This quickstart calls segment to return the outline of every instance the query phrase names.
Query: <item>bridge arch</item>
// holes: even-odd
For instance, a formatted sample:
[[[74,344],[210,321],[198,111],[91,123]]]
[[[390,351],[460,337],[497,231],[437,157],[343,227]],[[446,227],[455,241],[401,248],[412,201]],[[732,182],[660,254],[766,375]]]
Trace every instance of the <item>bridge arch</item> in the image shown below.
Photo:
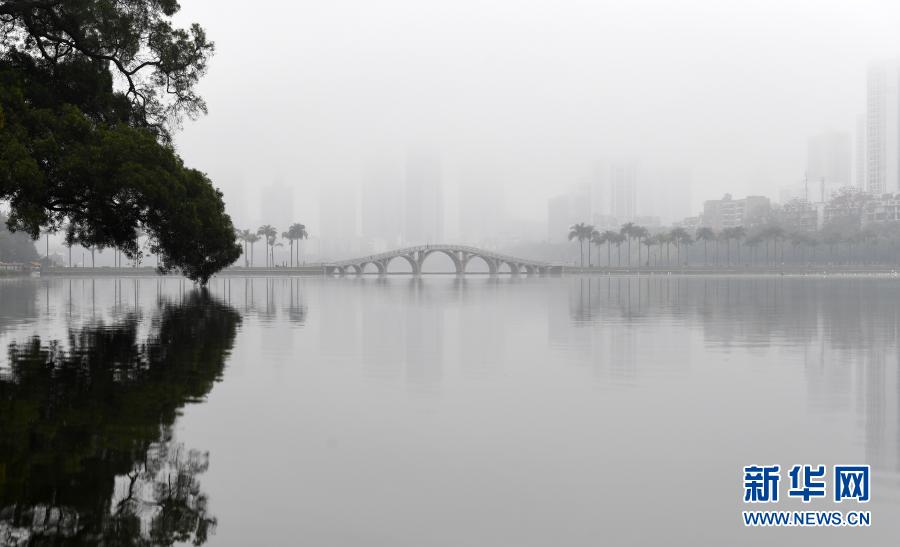
[[[410,272],[395,272],[398,273],[406,273],[419,274],[420,272],[419,266],[413,257],[407,254],[402,254],[394,256],[388,257],[384,260],[384,273],[390,273],[390,265],[398,259],[404,260],[410,265]]]
[[[366,274],[377,274],[382,275],[386,273],[385,267],[382,263],[374,261],[369,261],[361,264],[361,273]]]
[[[488,273],[493,275],[498,273],[498,266],[497,262],[487,257],[480,254],[472,254],[467,257],[463,266],[462,273]],[[487,271],[473,271],[470,266],[476,258],[478,263],[479,262],[483,263]]]
[[[425,273],[424,263],[433,255],[438,254],[442,254],[449,258],[455,273],[459,274],[463,272],[463,265],[457,252],[446,249],[430,249],[422,252],[420,258],[419,270],[421,273]]]

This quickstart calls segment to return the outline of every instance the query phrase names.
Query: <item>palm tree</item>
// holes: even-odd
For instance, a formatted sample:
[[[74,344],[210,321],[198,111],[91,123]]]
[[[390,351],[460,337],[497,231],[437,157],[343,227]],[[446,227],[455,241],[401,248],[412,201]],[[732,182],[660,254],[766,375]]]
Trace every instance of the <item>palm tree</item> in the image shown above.
[[[644,236],[643,241],[643,245],[647,246],[647,260],[646,264],[648,267],[650,266],[652,253],[651,254],[652,247],[658,243],[657,237],[652,237],[648,235]]]
[[[57,229],[53,226],[49,226],[41,230],[42,233],[45,234],[46,252],[45,258],[46,258],[49,265],[49,235],[52,233],[56,233]]]
[[[291,243],[293,253],[293,241],[297,240],[297,258],[296,263],[299,268],[300,248],[300,240],[306,239],[309,237],[304,224],[296,223],[290,226],[287,233],[290,234]]]
[[[266,239],[267,244],[269,248],[269,267],[275,267],[275,257],[274,253],[277,240],[277,231],[276,234],[268,237]]]
[[[666,247],[666,264],[669,265],[670,263],[670,246],[672,242],[672,239],[669,233],[661,232],[656,237],[660,246],[665,245]]]
[[[830,231],[823,236],[823,241],[829,248],[829,262],[833,262],[833,253],[835,245],[839,245],[841,241],[841,237],[839,233],[835,231]]]
[[[764,229],[761,234],[766,243],[766,261],[769,265],[769,240],[773,241],[774,252],[774,256],[777,262],[778,250],[778,241],[784,237],[784,229],[777,225],[773,225]]]
[[[739,264],[741,260],[740,255],[741,245],[741,241],[746,238],[747,233],[745,228],[742,226],[737,226],[732,229],[731,236],[736,240],[737,260]]]
[[[281,238],[289,241],[290,249],[290,266],[293,267],[293,255],[294,239],[292,235],[289,230],[281,233]]]
[[[580,246],[580,257],[581,267],[584,267],[584,242],[590,240],[594,230],[593,226],[582,223],[571,225],[568,237],[569,240],[578,239]]]
[[[726,244],[726,264],[730,267],[730,242],[733,237],[733,228],[728,227],[722,230],[720,237]]]
[[[751,262],[754,263],[756,262],[756,250],[762,241],[761,233],[756,233],[746,239],[745,243],[751,250]]]
[[[590,236],[587,241],[588,241],[587,250],[588,248],[588,268],[592,268],[592,263],[591,250],[592,244],[595,238],[599,238],[600,235],[598,231],[592,228]]]
[[[619,234],[616,232],[611,230],[607,230],[600,234],[600,239],[607,244],[608,258],[607,262],[607,266],[611,266],[611,247],[615,242]]]
[[[791,231],[786,234],[786,239],[791,245],[792,251],[791,256],[795,262],[799,262],[798,257],[800,248],[803,244],[803,234],[798,231]]]
[[[617,248],[617,266],[621,267],[621,244],[626,241],[626,236],[621,232],[619,233],[615,233],[613,241]]]
[[[784,248],[785,230],[778,226],[777,226],[772,229],[772,235],[774,240],[774,244],[775,256],[777,260],[778,254],[778,243],[781,242],[781,248],[780,259],[782,263],[784,260]]]
[[[638,254],[638,266],[642,265],[641,264],[641,247],[642,241],[646,240],[649,236],[649,232],[646,227],[640,226],[633,226],[632,233],[637,240]]]
[[[682,244],[692,244],[693,240],[689,233],[684,228],[678,227],[671,230],[669,235],[676,247],[678,264],[681,265],[680,250]]]
[[[250,245],[250,267],[254,266],[254,244],[261,239],[261,236],[252,232],[247,235],[247,240]]]
[[[65,240],[64,238],[65,245],[68,249],[68,267],[72,269],[72,247],[74,243],[75,239],[75,233],[76,229],[74,224],[71,222],[67,222],[61,227],[65,232]]]
[[[698,241],[703,241],[704,245],[704,261],[705,265],[708,265],[708,242],[716,239],[716,234],[711,228],[707,227],[701,227],[696,231],[695,238]]]
[[[248,251],[251,240],[254,236],[253,232],[247,228],[243,230],[236,230],[236,235],[237,239],[243,242],[244,251],[245,267],[249,265],[248,261],[249,259],[249,255]]]
[[[605,244],[609,241],[606,236],[607,232],[601,233],[595,230],[593,230],[591,238],[590,243],[598,247],[598,257],[599,255],[600,249],[599,249],[601,245]]]
[[[630,267],[631,249],[631,242],[636,227],[634,223],[630,222],[626,222],[620,229],[620,234],[626,238],[627,242],[627,263]]]
[[[259,227],[256,234],[264,238],[266,243],[272,251],[273,262],[274,260],[274,253],[273,246],[275,242],[277,235],[277,230],[272,226],[267,224]],[[268,267],[270,263],[268,253],[266,266]]]
[[[807,235],[805,239],[806,244],[809,246],[811,253],[811,261],[815,262],[816,258],[816,249],[820,242],[818,237],[815,235]]]

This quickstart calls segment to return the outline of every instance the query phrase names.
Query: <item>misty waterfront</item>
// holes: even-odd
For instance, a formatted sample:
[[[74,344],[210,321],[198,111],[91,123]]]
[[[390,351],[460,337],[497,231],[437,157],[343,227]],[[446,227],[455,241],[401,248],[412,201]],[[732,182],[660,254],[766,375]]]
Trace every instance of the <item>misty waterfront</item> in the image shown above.
[[[176,278],[4,280],[0,290],[0,537],[122,538],[129,535],[221,545],[445,545],[750,544],[837,545],[849,540],[862,545],[892,545],[900,528],[894,517],[900,497],[900,383],[897,369],[900,283],[895,279],[739,277],[396,277],[385,278],[215,278],[205,294]],[[873,526],[869,529],[746,530],[741,523],[741,466],[767,462],[866,463],[873,465]]]

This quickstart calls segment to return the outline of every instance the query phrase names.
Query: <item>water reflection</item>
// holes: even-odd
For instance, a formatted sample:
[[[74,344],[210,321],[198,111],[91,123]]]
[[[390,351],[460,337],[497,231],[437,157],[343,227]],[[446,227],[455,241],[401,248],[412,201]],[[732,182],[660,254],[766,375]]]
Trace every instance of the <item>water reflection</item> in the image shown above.
[[[0,544],[170,544],[179,540],[203,544],[217,521],[207,510],[207,500],[197,479],[208,467],[208,454],[187,449],[174,439],[172,426],[183,405],[203,400],[220,377],[241,319],[238,313],[202,291],[188,291],[180,303],[161,302],[145,336],[139,314],[132,312],[111,324],[98,323],[70,330],[67,340],[33,338],[9,344],[7,366],[0,377]],[[139,307],[138,292],[121,291],[117,282],[115,301],[134,297],[133,306]],[[34,292],[22,291],[22,299],[34,301]]]
[[[15,325],[34,319],[38,313],[36,301],[36,284],[29,280],[0,280],[0,334]]]
[[[667,338],[668,332],[659,325],[672,324],[698,326],[702,332],[702,343],[706,351],[756,353],[764,363],[768,350],[780,347],[785,363],[796,361],[802,365],[808,403],[813,412],[837,415],[851,411],[863,425],[866,461],[889,476],[896,489],[900,484],[900,386],[898,340],[900,333],[900,283],[890,279],[755,277],[690,278],[690,277],[633,277],[575,278],[567,284],[568,310],[564,310],[557,304],[550,305],[550,338],[555,346],[578,352],[593,362],[605,364],[609,376],[635,378],[662,364],[671,371],[691,361],[692,346],[688,339]],[[655,343],[660,343],[679,356],[676,360],[641,359],[640,332],[652,329]]]
[[[295,279],[214,279],[203,301],[178,279],[33,281],[0,330],[0,346],[12,349],[0,357],[0,429],[0,530],[31,533],[35,543],[90,543],[105,537],[108,543],[201,542],[217,522],[215,541],[230,545],[463,544],[475,542],[497,545],[687,544],[734,545],[760,542],[740,525],[739,468],[749,462],[872,463],[878,524],[853,536],[859,545],[891,544],[899,529],[894,514],[900,487],[898,344],[900,283],[887,279],[616,277],[592,278],[391,278]],[[847,538],[827,530],[803,530],[804,536],[772,531],[770,544],[838,544]],[[184,410],[185,403],[205,398],[229,354],[227,378],[203,404]],[[646,527],[646,515],[659,519],[658,526]],[[175,302],[155,311],[158,300]]]

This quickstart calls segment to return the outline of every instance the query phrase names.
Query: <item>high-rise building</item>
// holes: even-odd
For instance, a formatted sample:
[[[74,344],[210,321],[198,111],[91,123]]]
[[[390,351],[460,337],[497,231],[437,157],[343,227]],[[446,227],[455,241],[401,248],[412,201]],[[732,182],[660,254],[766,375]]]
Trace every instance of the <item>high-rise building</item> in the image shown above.
[[[851,186],[851,138],[849,132],[837,131],[829,131],[810,137],[808,141],[807,169],[806,174],[810,188],[811,195],[806,198],[811,201],[824,201],[830,193],[837,191],[840,187]],[[820,191],[813,193],[813,188]],[[820,195],[824,190],[825,196]]]
[[[440,159],[433,151],[419,149],[408,153],[406,169],[405,200],[405,220],[402,237],[404,244],[410,245],[442,243],[444,234],[444,214],[442,172]]]
[[[548,199],[548,204],[547,241],[553,243],[562,243],[567,241],[569,229],[572,225],[580,223],[589,223],[593,222],[591,214],[589,187],[580,186],[572,192]]]
[[[609,191],[610,214],[621,223],[633,221],[637,213],[637,161],[620,161],[612,163],[610,167]]]
[[[320,196],[320,221],[319,225],[320,251],[324,259],[340,259],[358,255],[360,251],[357,216],[359,211],[357,193],[355,189],[339,188],[324,188]]]
[[[641,162],[639,177],[637,202],[641,205],[637,212],[638,216],[658,217],[659,221],[668,224],[679,221],[691,215],[693,211],[691,205],[692,196],[691,191],[691,171],[685,167],[667,164],[649,165]]]
[[[298,221],[294,218],[293,199],[293,191],[292,186],[279,182],[265,186],[260,194],[260,204],[259,220],[260,224],[269,224],[280,230],[284,230],[292,223]]]
[[[506,228],[506,223],[502,185],[486,177],[473,173],[466,176],[465,180],[461,181],[458,188],[458,209],[459,237],[461,242],[487,248],[495,248]]]
[[[866,163],[867,167],[866,182],[866,190],[873,194],[896,193],[900,190],[900,138],[900,94],[898,94],[898,80],[900,80],[900,63],[891,62],[872,65],[868,70],[867,93]]]
[[[403,226],[403,177],[400,169],[387,164],[371,165],[363,177],[360,218],[361,234],[364,246],[363,252],[372,253],[385,251],[400,245]]]

